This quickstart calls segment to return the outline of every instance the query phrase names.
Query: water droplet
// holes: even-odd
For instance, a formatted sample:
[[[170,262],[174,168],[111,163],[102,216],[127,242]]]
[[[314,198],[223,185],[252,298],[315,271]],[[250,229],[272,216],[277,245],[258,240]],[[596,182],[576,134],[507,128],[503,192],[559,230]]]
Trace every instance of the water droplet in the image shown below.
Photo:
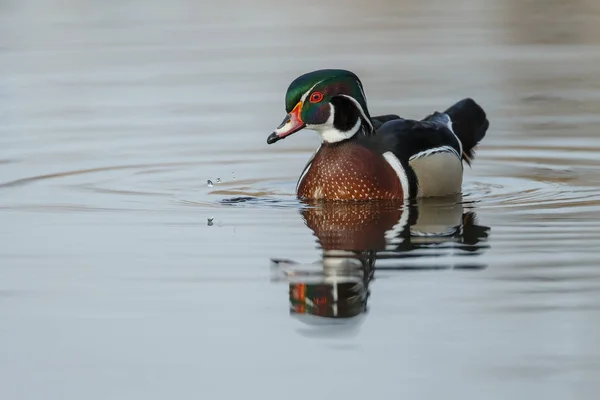
[[[207,225],[209,226],[213,226],[213,223],[214,217],[212,218],[207,218]]]
[[[209,187],[213,187],[213,182],[211,180],[207,180],[207,186]]]
[[[216,179],[216,184],[217,184],[221,183],[221,179],[219,178]]]

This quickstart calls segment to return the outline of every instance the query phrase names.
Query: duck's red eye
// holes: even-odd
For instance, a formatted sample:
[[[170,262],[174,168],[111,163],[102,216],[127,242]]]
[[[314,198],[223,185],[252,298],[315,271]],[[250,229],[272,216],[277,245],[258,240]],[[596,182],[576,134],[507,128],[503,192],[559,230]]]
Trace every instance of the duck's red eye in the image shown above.
[[[316,103],[320,102],[323,98],[323,94],[320,92],[313,92],[311,96],[310,97],[310,102],[312,103]]]

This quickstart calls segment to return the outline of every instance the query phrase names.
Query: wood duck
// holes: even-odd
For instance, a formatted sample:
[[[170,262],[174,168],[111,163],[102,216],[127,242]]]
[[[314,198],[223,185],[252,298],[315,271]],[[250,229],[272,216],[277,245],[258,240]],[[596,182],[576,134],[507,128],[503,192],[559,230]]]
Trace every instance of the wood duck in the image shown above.
[[[312,129],[320,135],[322,144],[306,165],[297,183],[296,192],[299,199],[348,200],[391,199],[400,200],[422,197],[447,196],[461,191],[463,172],[463,161],[470,165],[474,155],[474,148],[484,137],[489,125],[485,112],[476,102],[469,98],[461,100],[442,113],[436,112],[419,121],[400,118],[396,115],[370,116],[362,83],[354,73],[339,69],[325,69],[307,73],[295,79],[288,87],[285,100],[287,114],[280,126],[268,137],[267,143],[271,144],[305,128]]]

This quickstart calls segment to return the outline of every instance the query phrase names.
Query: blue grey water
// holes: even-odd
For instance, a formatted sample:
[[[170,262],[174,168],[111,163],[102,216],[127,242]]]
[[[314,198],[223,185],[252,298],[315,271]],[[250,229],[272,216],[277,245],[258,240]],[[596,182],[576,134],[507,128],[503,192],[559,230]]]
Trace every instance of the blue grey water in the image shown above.
[[[123,1],[9,0],[0,2],[0,399],[226,399],[250,396],[265,399],[303,399],[309,397],[370,398],[597,399],[600,387],[600,106],[600,7],[595,0],[557,1],[434,0],[416,1],[219,1]],[[470,95],[487,110],[491,125],[471,169],[466,168],[463,197],[455,203],[420,204],[417,210],[311,210],[294,199],[295,182],[320,140],[308,130],[268,147],[265,139],[284,117],[283,94],[293,78],[312,69],[348,68],[362,77],[372,114],[393,113],[416,119]],[[327,290],[345,279],[366,295],[346,316],[325,296],[315,297],[325,308],[292,302],[296,292]],[[343,247],[381,239],[385,246],[374,258],[326,260],[327,239],[332,232],[338,240],[332,250],[352,250]],[[382,218],[395,229],[357,225],[355,217]],[[371,266],[366,275],[359,262]]]

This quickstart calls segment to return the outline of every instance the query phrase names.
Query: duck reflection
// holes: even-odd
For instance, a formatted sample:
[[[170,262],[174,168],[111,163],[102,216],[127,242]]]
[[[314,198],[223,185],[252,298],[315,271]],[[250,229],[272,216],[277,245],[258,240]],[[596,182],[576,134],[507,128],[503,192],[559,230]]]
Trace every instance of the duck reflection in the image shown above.
[[[290,314],[305,320],[311,315],[311,323],[317,323],[315,317],[330,320],[351,319],[367,312],[367,302],[370,294],[369,285],[376,271],[426,270],[437,269],[482,269],[486,266],[469,261],[489,247],[486,243],[490,228],[478,225],[474,211],[465,211],[460,198],[447,199],[424,199],[410,205],[404,205],[394,202],[364,202],[342,203],[327,202],[311,203],[300,212],[306,224],[313,232],[322,251],[322,259],[308,266],[288,260],[272,259],[276,280],[283,280],[289,283]]]

